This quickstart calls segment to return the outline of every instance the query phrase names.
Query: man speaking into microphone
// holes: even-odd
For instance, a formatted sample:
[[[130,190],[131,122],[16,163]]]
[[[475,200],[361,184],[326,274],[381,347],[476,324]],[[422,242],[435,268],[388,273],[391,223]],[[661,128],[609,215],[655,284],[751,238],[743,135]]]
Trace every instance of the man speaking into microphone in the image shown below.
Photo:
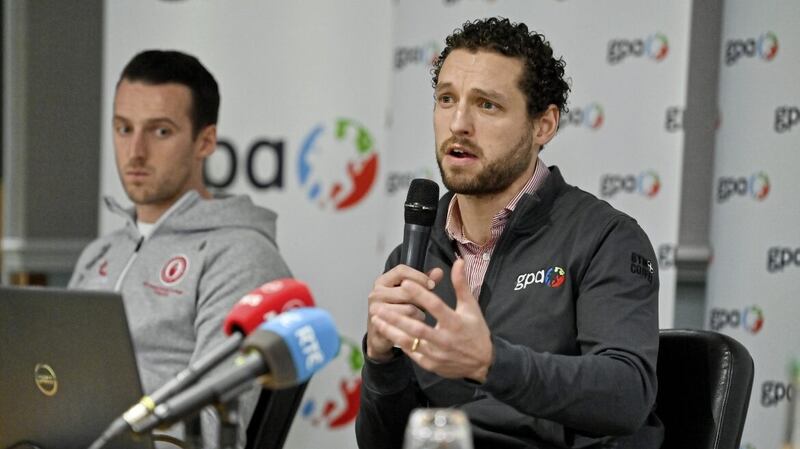
[[[203,163],[217,146],[217,121],[220,99],[217,81],[195,57],[180,52],[151,50],[139,53],[126,65],[117,83],[113,107],[113,141],[119,178],[133,207],[127,210],[108,197],[104,201],[110,211],[125,220],[123,227],[91,243],[82,253],[69,284],[71,288],[113,290],[122,292],[144,390],[148,395],[170,381],[174,376],[223,342],[222,322],[237,300],[261,284],[279,278],[289,277],[290,273],[276,246],[275,233],[276,213],[253,204],[247,196],[214,196],[206,189],[203,179]],[[258,398],[258,389],[242,397],[240,439],[242,446],[247,423]],[[203,429],[214,429],[213,414],[203,415]],[[205,441],[216,442],[216,436],[209,434]]]
[[[377,279],[370,294],[361,403],[355,431],[361,449],[400,448],[410,412],[417,407],[458,407],[470,418],[476,448],[580,448],[657,449],[663,438],[663,426],[654,413],[658,335],[658,277],[652,245],[635,220],[565,181],[557,166],[547,167],[538,155],[556,133],[561,113],[565,111],[569,87],[564,78],[564,61],[556,58],[546,38],[506,19],[494,18],[469,22],[449,36],[433,70],[435,151],[443,182],[449,191],[440,199],[423,265],[415,268],[402,263],[408,251],[399,247],[389,257],[384,274]]]

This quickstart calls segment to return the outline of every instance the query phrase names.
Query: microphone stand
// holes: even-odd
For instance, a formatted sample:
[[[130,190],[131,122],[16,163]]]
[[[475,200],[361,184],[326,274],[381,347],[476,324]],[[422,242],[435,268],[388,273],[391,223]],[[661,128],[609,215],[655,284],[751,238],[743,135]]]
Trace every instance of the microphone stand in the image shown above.
[[[239,411],[239,396],[254,386],[254,382],[245,382],[245,383],[220,397],[220,399],[214,405],[220,419],[218,431],[218,445],[219,449],[236,449],[238,438],[238,426],[240,418]]]
[[[203,449],[204,445],[203,440],[201,418],[202,411],[194,414],[184,422],[185,432],[185,443],[187,448],[192,449]]]
[[[219,440],[218,448],[222,449],[235,449],[238,438],[238,426],[239,416],[238,409],[239,403],[238,398],[234,398],[224,403],[217,404],[216,408],[220,418],[219,431],[218,430]]]

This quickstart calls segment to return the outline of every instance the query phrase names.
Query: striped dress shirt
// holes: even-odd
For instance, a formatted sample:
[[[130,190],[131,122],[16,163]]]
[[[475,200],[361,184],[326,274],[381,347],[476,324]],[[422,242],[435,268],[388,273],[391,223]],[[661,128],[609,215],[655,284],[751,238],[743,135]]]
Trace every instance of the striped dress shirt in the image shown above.
[[[538,158],[533,175],[511,201],[493,217],[490,223],[490,238],[483,246],[479,245],[469,240],[463,233],[463,224],[458,203],[458,195],[454,195],[449,204],[446,221],[445,229],[450,238],[456,242],[459,256],[464,259],[466,274],[471,290],[475,298],[479,298],[482,284],[490,261],[497,242],[508,222],[510,216],[519,201],[524,194],[531,194],[543,184],[549,173],[547,166]]]

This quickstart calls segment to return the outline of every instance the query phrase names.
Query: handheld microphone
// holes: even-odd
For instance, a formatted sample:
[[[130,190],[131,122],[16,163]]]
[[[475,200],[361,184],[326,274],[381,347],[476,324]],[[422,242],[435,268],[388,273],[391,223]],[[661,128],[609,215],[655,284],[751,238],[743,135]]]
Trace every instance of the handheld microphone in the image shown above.
[[[404,207],[405,209],[404,215],[405,219],[404,236],[401,248],[401,262],[419,271],[423,271],[427,247],[432,227],[436,218],[439,195],[439,187],[436,182],[422,178],[417,178],[411,182]]]
[[[137,433],[147,432],[160,425],[169,425],[210,404],[228,399],[242,392],[249,383],[258,378],[266,388],[279,389],[294,386],[305,382],[338,354],[340,342],[337,330],[329,313],[319,308],[303,308],[286,312],[265,323],[247,337],[243,345],[243,354],[237,360],[235,366],[193,386],[156,407],[152,414],[132,425],[132,430]]]
[[[285,311],[299,307],[313,307],[314,303],[307,285],[295,279],[286,278],[268,282],[244,296],[235,304],[223,323],[223,330],[230,337],[198,359],[153,393],[142,397],[139,402],[127,410],[123,415],[112,422],[100,438],[90,448],[95,449],[101,447],[107,441],[121,434],[128,428],[152,413],[156,406],[192,384],[201,376],[239,349],[245,335],[249,334],[263,322]]]

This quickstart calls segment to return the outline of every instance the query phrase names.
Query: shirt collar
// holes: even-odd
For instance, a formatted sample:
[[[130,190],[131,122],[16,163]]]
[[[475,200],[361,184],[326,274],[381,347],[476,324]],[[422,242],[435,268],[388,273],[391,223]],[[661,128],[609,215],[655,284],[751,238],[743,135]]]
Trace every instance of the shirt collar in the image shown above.
[[[535,169],[533,174],[523,187],[509,202],[506,206],[497,213],[492,219],[493,226],[496,222],[505,221],[525,194],[533,194],[536,190],[542,186],[549,173],[547,166],[543,163],[541,159],[537,158]],[[463,243],[469,242],[464,235],[462,230],[463,226],[457,199],[459,195],[453,195],[449,204],[445,225],[445,229],[450,239]]]

